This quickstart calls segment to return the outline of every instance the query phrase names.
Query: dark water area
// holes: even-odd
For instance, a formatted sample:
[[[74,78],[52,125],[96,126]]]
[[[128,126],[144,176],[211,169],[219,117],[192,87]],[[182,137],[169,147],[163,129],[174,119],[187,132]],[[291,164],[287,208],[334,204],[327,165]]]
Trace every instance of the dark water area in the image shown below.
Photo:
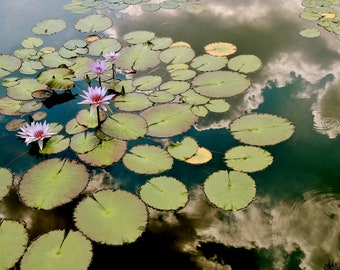
[[[299,35],[300,30],[307,27],[315,27],[315,22],[305,20],[299,17],[303,9],[301,1],[215,0],[203,0],[198,2],[207,8],[203,13],[190,13],[184,10],[162,10],[154,12],[142,12],[137,4],[118,12],[103,10],[99,11],[113,18],[114,24],[105,34],[120,40],[127,32],[142,30],[151,31],[158,37],[171,37],[175,42],[182,41],[189,43],[197,55],[204,54],[204,45],[215,42],[230,42],[237,46],[237,54],[254,54],[262,60],[263,66],[259,71],[249,74],[252,84],[247,91],[228,100],[232,108],[226,113],[211,113],[206,117],[200,118],[194,127],[184,134],[195,138],[199,144],[212,152],[213,157],[210,162],[196,166],[177,161],[168,175],[180,179],[189,188],[190,200],[185,207],[175,212],[158,211],[150,208],[148,226],[146,230],[136,242],[119,246],[110,246],[93,243],[94,256],[89,269],[254,269],[315,270],[322,269],[329,260],[336,262],[340,268],[340,91],[340,42],[336,36],[321,28],[321,37],[310,39]],[[295,126],[295,132],[289,140],[276,145],[263,147],[274,156],[273,164],[264,170],[251,174],[256,183],[256,196],[250,206],[238,211],[223,211],[208,202],[202,190],[202,185],[207,176],[218,170],[225,170],[224,153],[232,147],[241,144],[230,135],[229,125],[233,119],[250,112],[274,114],[289,119]],[[0,54],[13,54],[25,37],[32,35],[31,27],[42,19],[51,18],[63,18],[68,24],[66,31],[46,37],[45,45],[60,46],[69,39],[84,38],[83,34],[75,30],[72,25],[85,15],[71,13],[61,7],[70,1],[23,0],[19,1],[1,0],[0,15]],[[22,205],[14,189],[0,203],[0,217],[26,221],[32,240],[41,234],[54,229],[75,228],[72,219],[74,206],[81,200],[82,195],[73,202],[49,211],[33,210]],[[19,177],[28,169],[43,159],[28,155],[26,146],[18,142],[16,136],[6,130],[5,125],[12,117],[0,115],[0,140],[1,146],[0,167],[7,167]],[[123,189],[135,193],[150,177],[133,173],[118,163],[96,171],[100,173],[99,185]],[[79,96],[64,104],[52,106],[48,109],[49,120],[65,124],[76,109]],[[6,96],[6,88],[0,84],[0,97]],[[147,139],[142,139],[129,143],[129,148]],[[89,172],[96,170],[90,166]],[[69,151],[70,158],[75,154]]]

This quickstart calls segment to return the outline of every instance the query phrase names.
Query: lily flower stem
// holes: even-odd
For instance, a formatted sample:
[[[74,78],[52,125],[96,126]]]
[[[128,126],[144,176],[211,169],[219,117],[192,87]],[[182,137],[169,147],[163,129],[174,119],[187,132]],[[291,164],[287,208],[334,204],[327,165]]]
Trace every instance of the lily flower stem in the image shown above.
[[[101,86],[101,78],[99,74],[98,76],[98,80],[100,88]]]
[[[101,124],[100,119],[100,115],[99,106],[97,106],[96,110],[97,108],[97,116],[98,126],[97,127],[99,128]]]
[[[112,64],[112,80],[116,79],[115,78],[115,66],[116,65]]]

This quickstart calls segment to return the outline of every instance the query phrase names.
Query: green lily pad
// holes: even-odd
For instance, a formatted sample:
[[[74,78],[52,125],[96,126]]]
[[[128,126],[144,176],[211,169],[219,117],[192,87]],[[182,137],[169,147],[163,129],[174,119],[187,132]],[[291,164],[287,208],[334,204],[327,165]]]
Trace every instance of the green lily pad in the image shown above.
[[[76,208],[74,214],[75,223],[78,229],[86,235],[90,239],[97,242],[110,245],[120,245],[133,242],[142,234],[146,227],[147,223],[148,215],[145,204],[135,195],[126,191],[120,190],[113,191],[108,189],[97,192],[81,201]]]
[[[53,19],[49,19],[43,20],[34,25],[32,29],[32,32],[36,34],[46,35],[50,35],[58,33],[62,31],[66,28],[67,25],[65,21],[61,19],[55,18],[51,18]]]
[[[138,90],[143,91],[151,90],[156,88],[162,83],[162,79],[160,76],[152,75],[147,75],[134,79],[133,82],[133,86],[137,88]]]
[[[14,178],[12,173],[9,169],[5,168],[0,168],[0,180],[1,178],[0,185],[0,201],[7,195],[11,187],[13,182],[13,178]]]
[[[88,13],[92,10],[91,9],[90,7],[83,6],[82,7],[81,2],[77,2],[73,3],[67,4],[63,6],[63,9],[71,11],[72,13],[79,14],[83,14]]]
[[[109,8],[113,10],[123,10],[129,7],[129,5],[123,2],[121,3],[117,2],[119,3],[113,3],[108,5]]]
[[[228,58],[226,57],[218,57],[207,54],[199,56],[198,56],[192,60],[191,64],[191,68],[192,67],[200,71],[214,71],[219,70],[223,68],[227,65],[228,61]]]
[[[219,113],[228,111],[230,108],[230,104],[228,103],[223,99],[211,99],[205,106],[209,111]]]
[[[193,89],[198,93],[205,96],[210,97],[214,97],[218,98],[225,97],[230,97],[241,93],[248,89],[251,84],[250,80],[246,75],[235,72],[227,71],[216,71],[212,72],[206,72],[199,75],[195,77],[192,81]]]
[[[143,201],[150,206],[157,209],[164,210],[175,210],[181,207],[184,207],[188,200],[188,191],[184,184],[176,179],[172,177],[159,176],[161,177],[155,177],[149,180],[141,187],[140,192],[140,196]]]
[[[23,254],[26,248],[28,241],[28,235],[24,225],[22,223],[12,220],[7,220],[5,219],[0,221],[0,269],[4,270],[8,269],[12,269],[17,261],[18,261]]]
[[[0,54],[0,78],[4,77],[15,71],[19,69],[21,65],[21,60],[18,58],[14,56],[8,55]]]
[[[191,84],[185,81],[168,81],[160,85],[160,90],[163,90],[175,95],[183,93],[189,89]]]
[[[124,111],[140,111],[152,106],[153,103],[148,99],[146,95],[139,93],[129,93],[129,94],[117,96],[114,101],[114,106],[118,109]]]
[[[122,158],[126,151],[127,145],[126,141],[121,140],[113,138],[115,139],[102,140],[94,149],[83,154],[78,154],[79,158],[86,163],[92,166],[99,166],[103,167],[105,166],[109,166],[117,162]]]
[[[85,40],[77,39],[72,39],[74,40],[70,40],[64,43],[63,47],[60,48],[58,54],[59,52],[59,55],[65,58],[73,58],[78,56],[79,55],[86,54],[88,51],[87,44]]]
[[[92,14],[78,20],[75,24],[75,27],[78,31],[83,32],[100,32],[106,30],[112,26],[113,22],[111,18],[103,14]]]
[[[94,132],[80,132],[82,133],[78,133],[73,136],[72,137],[70,143],[70,148],[74,151],[81,154],[84,153],[88,152],[94,149],[100,143],[100,139],[98,138]]]
[[[312,28],[306,28],[302,30],[299,33],[300,35],[304,37],[311,38],[319,37],[321,33],[320,32],[318,29]]]
[[[74,63],[74,62],[61,56],[58,52],[51,52],[53,53],[44,54],[40,59],[40,60],[46,67],[55,68],[59,67],[60,66],[65,65],[68,67],[73,65]]]
[[[259,147],[251,146],[237,146],[228,150],[225,154],[224,158],[226,163],[228,167],[232,168],[234,170],[246,172],[254,172],[262,170],[269,166],[273,162],[273,158],[271,154],[267,151]]]
[[[176,47],[172,47],[165,50],[160,53],[159,58],[162,62],[169,64],[169,63],[174,64],[179,64],[186,63],[190,61],[194,58],[195,54],[194,50],[191,48],[184,46],[174,46]]]
[[[27,171],[23,176],[19,184],[19,194],[22,201],[28,206],[40,209],[51,209],[53,208],[69,202],[81,193],[85,188],[89,179],[89,175],[85,166],[82,164],[72,160],[66,159],[61,159],[53,158],[40,162]]]
[[[179,7],[181,5],[177,2],[172,0],[166,0],[164,1],[159,4],[161,8],[168,9],[174,9]]]
[[[154,106],[149,108],[145,110],[140,114],[146,121],[148,125],[148,130],[147,135],[157,137],[169,137],[177,135],[183,133],[191,128],[197,120],[197,116],[192,113],[190,109],[190,105],[171,103],[167,104],[163,104]]]
[[[122,46],[120,42],[117,40],[113,38],[100,38],[102,39],[98,39],[92,42],[88,45],[89,53],[90,55],[97,56],[102,55],[106,53],[115,52],[120,50]]]
[[[21,43],[24,48],[33,48],[42,46],[44,42],[43,39],[36,37],[27,37],[21,42],[23,43]]]
[[[67,232],[64,230],[56,230],[42,235],[31,243],[23,257],[20,266],[22,270],[41,269],[57,270],[64,269],[68,269],[87,270],[92,259],[92,249],[91,242],[83,235],[80,232],[71,230]]]
[[[136,44],[136,45],[125,47],[119,52],[119,57],[114,61],[118,68],[129,70],[131,69],[136,70],[145,70],[149,68],[152,68],[156,66],[160,63],[159,56],[159,51],[155,51],[150,49],[148,45],[142,44]]]
[[[150,40],[150,43],[152,43],[152,50],[163,50],[167,48],[172,44],[173,40],[171,38],[167,37],[162,37],[160,38],[152,38],[154,39]]]
[[[35,60],[31,60],[27,59],[25,60],[23,60],[22,64],[19,70],[20,73],[24,74],[29,75],[37,73],[37,71],[42,69],[44,68],[43,64],[39,61]]]
[[[91,116],[89,110],[82,110],[77,113],[76,118],[77,122],[81,125],[88,128],[96,128],[98,125],[98,118],[96,113],[93,113]],[[100,118],[99,116],[101,122],[105,120],[106,119],[106,115],[104,111],[100,109],[99,114]]]
[[[85,79],[87,74],[89,73],[89,67],[88,67],[93,61],[94,60],[88,57],[78,56],[77,57],[70,60],[75,63],[73,65],[68,68],[73,71],[74,76],[73,80],[76,81],[80,81]]]
[[[76,119],[75,117],[68,122],[67,123],[65,129],[68,134],[74,134],[82,132],[86,130],[88,128],[80,124],[79,123]]]
[[[189,90],[181,94],[183,102],[184,102],[187,104],[194,105],[198,105],[207,104],[210,100],[210,98],[203,96],[197,93],[193,90]]]
[[[207,108],[205,106],[201,105],[195,105],[191,107],[191,111],[196,115],[199,117],[205,117],[209,112]]]
[[[197,153],[199,147],[195,139],[194,139],[190,137],[185,137],[181,140],[183,141],[170,142],[168,147],[167,150],[171,156],[177,159],[184,161],[189,158],[196,154],[196,151]]]
[[[74,84],[73,80],[72,80],[74,76],[73,71],[67,68],[53,68],[42,72],[40,74],[37,78],[38,82],[48,85],[51,89],[58,90],[66,90],[72,88]]]
[[[230,130],[234,138],[246,144],[254,145],[258,146],[273,145],[277,144],[288,139],[293,135],[295,128],[291,122],[284,118],[275,115],[267,114],[249,114],[240,117],[233,121],[230,125]]]
[[[146,3],[148,4],[143,4],[142,6],[142,10],[149,12],[151,12],[156,11],[160,9],[160,5],[157,3]]]
[[[23,101],[17,100],[12,99],[6,96],[6,97],[0,99],[0,112],[1,114],[14,116],[21,115],[20,109],[21,109],[24,103]]]
[[[16,49],[14,52],[14,56],[23,60],[28,59],[36,59],[38,52],[33,48],[19,48],[21,49]]]
[[[148,31],[133,31],[135,32],[131,32],[124,35],[123,38],[125,41],[131,44],[136,44],[145,43],[151,40],[155,37],[155,33]]]
[[[45,89],[48,87],[44,84],[39,82],[35,79],[29,78],[24,78],[18,80],[16,85],[8,87],[7,90],[7,94],[10,98],[20,100],[33,100],[32,93],[37,90]]]
[[[195,77],[196,75],[196,71],[188,69],[184,70],[176,70],[171,72],[170,74],[172,79],[175,80],[180,81],[189,80]]]
[[[239,55],[230,59],[228,63],[228,68],[232,70],[244,73],[248,73],[256,71],[262,67],[262,61],[257,56],[253,55]]]
[[[301,13],[300,14],[299,16],[304,19],[312,21],[317,21],[321,16],[321,15],[317,13],[314,13],[306,12],[305,11]]]
[[[157,174],[165,171],[171,169],[173,162],[172,157],[164,150],[156,146],[150,145],[139,145],[132,148],[123,158],[123,163],[128,169],[137,173],[144,174]]]
[[[157,91],[148,95],[148,99],[152,102],[157,103],[167,103],[174,100],[175,98],[176,97],[172,94],[168,92],[164,91]]]
[[[22,102],[20,107],[18,111],[18,113],[23,114],[25,114],[33,112],[38,110],[42,108],[44,104],[40,101],[34,100],[30,101],[24,101]]]
[[[255,181],[247,174],[242,172],[234,171],[224,171],[220,170],[212,174],[205,180],[204,187],[204,191],[209,201],[218,207],[227,210],[238,210],[244,208],[252,201],[256,194]]]
[[[62,135],[56,135],[52,137],[47,141],[42,150],[39,150],[39,153],[44,154],[54,154],[59,153],[65,150],[69,147],[70,142],[70,138],[66,138]]]
[[[147,123],[143,118],[138,115],[130,113],[115,113],[109,117],[103,122],[101,126],[101,130],[110,137],[119,139],[124,140],[134,140],[142,137],[146,134],[147,130]]]

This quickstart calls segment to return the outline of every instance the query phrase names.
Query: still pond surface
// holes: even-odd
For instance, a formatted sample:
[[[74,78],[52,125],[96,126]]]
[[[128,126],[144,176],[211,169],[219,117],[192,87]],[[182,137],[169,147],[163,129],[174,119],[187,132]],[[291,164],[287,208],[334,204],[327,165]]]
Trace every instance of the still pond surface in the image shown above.
[[[51,18],[60,18],[67,22],[66,29],[54,35],[38,37],[44,38],[44,45],[59,48],[67,41],[73,39],[84,39],[88,34],[76,30],[73,26],[80,18],[97,12],[109,16],[113,21],[113,26],[98,34],[121,40],[126,33],[137,31],[151,31],[158,37],[169,37],[175,42],[183,41],[189,44],[197,56],[205,53],[204,48],[208,43],[225,42],[234,44],[237,48],[235,55],[255,55],[262,60],[262,68],[248,75],[253,84],[244,92],[226,100],[232,106],[227,112],[210,114],[199,118],[194,126],[184,134],[194,138],[200,146],[210,150],[213,159],[198,166],[175,161],[172,171],[160,174],[174,177],[184,183],[190,194],[188,204],[176,211],[160,211],[150,208],[147,228],[137,240],[129,244],[109,246],[92,241],[93,256],[89,269],[101,269],[104,264],[109,269],[228,269],[323,269],[327,263],[332,262],[340,267],[340,186],[339,182],[340,152],[340,70],[339,62],[340,42],[337,36],[317,25],[316,21],[303,19],[299,15],[304,9],[301,1],[211,0],[195,2],[205,7],[204,12],[192,12],[182,9],[162,9],[155,11],[143,11],[139,3],[122,10],[92,8],[87,14],[76,14],[62,8],[71,1],[32,1],[28,0],[14,1],[6,0],[1,2],[0,13],[0,54],[13,55],[26,37],[39,36],[31,32],[32,27],[39,21]],[[236,211],[224,210],[214,206],[205,197],[202,186],[206,178],[214,172],[226,169],[224,155],[227,150],[241,144],[230,135],[229,125],[235,119],[248,113],[263,113],[277,115],[291,121],[295,127],[295,132],[289,139],[278,144],[264,147],[273,157],[273,162],[268,168],[250,174],[256,184],[256,196],[246,208]],[[56,229],[77,229],[72,220],[74,208],[81,200],[81,196],[69,203],[50,210],[34,210],[21,203],[15,185],[0,203],[0,218],[24,221],[31,241],[43,234]],[[14,175],[14,182],[35,164],[41,162],[44,158],[29,155],[27,146],[18,140],[15,132],[7,130],[6,124],[16,117],[0,114],[1,146],[0,167],[8,168]],[[88,166],[89,173],[96,176],[92,181],[101,188],[115,187],[138,195],[140,187],[152,176],[130,172],[120,161],[100,169]],[[79,95],[74,100],[43,109],[47,114],[46,120],[64,125],[79,111]],[[322,33],[318,38],[304,38],[299,33],[303,28],[317,28]],[[24,75],[17,72],[8,76],[36,78],[37,74]],[[79,83],[73,93],[86,89],[86,84]],[[1,98],[6,96],[6,86],[0,85]],[[59,153],[51,157],[65,157],[66,153]],[[140,143],[129,142],[128,149]],[[71,158],[78,159],[73,153],[66,152]],[[148,139],[140,139],[144,143],[149,143]],[[138,72],[129,76],[139,76]]]

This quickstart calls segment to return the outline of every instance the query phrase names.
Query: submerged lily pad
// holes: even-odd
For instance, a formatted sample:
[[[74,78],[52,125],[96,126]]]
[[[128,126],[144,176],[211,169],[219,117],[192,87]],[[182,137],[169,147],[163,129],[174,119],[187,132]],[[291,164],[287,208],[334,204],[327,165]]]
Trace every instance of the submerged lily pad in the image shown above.
[[[172,157],[164,150],[156,146],[150,145],[139,145],[132,148],[123,158],[123,162],[126,167],[132,171],[142,174],[155,174],[163,172],[172,168],[173,161]]]
[[[11,171],[9,169],[5,168],[0,168],[0,201],[7,195],[12,185],[13,179],[13,175]]]
[[[183,183],[172,177],[160,176],[161,177],[156,177],[149,180],[141,187],[140,192],[141,199],[147,204],[152,207],[157,209],[164,210],[175,210],[181,207],[184,207],[187,202],[188,198],[188,191]]]
[[[199,75],[194,78],[192,82],[193,88],[196,92],[202,95],[209,97],[214,97],[218,98],[225,97],[230,97],[241,93],[248,89],[251,84],[250,79],[246,75],[235,72],[227,71],[216,71],[212,72],[206,72]]]
[[[109,17],[103,14],[92,14],[80,19],[75,23],[75,27],[78,31],[85,32],[98,32],[103,31],[109,28],[113,25],[112,19]]]
[[[12,220],[5,220],[0,220],[0,269],[4,270],[8,269],[12,269],[16,263],[20,258],[23,254],[26,248],[28,241],[28,235],[26,230],[23,224],[19,222]]]
[[[111,190],[101,190],[86,198],[81,201],[76,208],[74,214],[75,223],[78,229],[84,233],[89,238],[94,241],[105,244],[114,245],[120,245],[133,242],[139,237],[146,228],[148,215],[145,204],[136,196],[126,191],[120,190],[113,191]]]
[[[259,147],[249,146],[237,146],[228,150],[225,154],[224,158],[227,166],[233,169],[238,171],[249,172],[254,172],[262,170],[269,166],[273,162],[273,158],[271,154],[267,151]]]
[[[190,129],[197,120],[197,116],[191,112],[190,105],[182,104],[171,103],[169,104],[163,104],[151,107],[145,110],[140,114],[146,121],[148,125],[148,130],[147,135],[157,137],[169,137],[177,135],[182,133]]]
[[[233,121],[230,125],[230,130],[235,139],[247,144],[259,146],[270,145],[274,145],[279,143],[288,139],[293,135],[295,128],[291,122],[284,118],[275,115],[267,114],[248,114],[241,117]]]
[[[204,191],[209,201],[215,205],[225,210],[238,210],[244,208],[252,201],[256,194],[255,181],[247,174],[242,172],[234,171],[224,171],[220,170],[212,174],[205,180],[204,187]]]
[[[41,269],[57,270],[62,269],[70,269],[85,270],[89,267],[92,257],[92,249],[91,242],[79,232],[71,230],[67,232],[64,230],[56,230],[42,235],[31,243],[23,257],[20,266],[22,270]]]
[[[21,65],[21,60],[18,58],[14,56],[8,55],[0,54],[0,78],[1,78],[8,75],[13,72],[19,69]]]
[[[51,35],[62,31],[65,29],[67,25],[65,21],[61,19],[55,18],[51,18],[53,19],[49,19],[43,20],[33,26],[32,31],[32,32],[36,34],[47,35]]]
[[[26,172],[21,179],[19,186],[19,194],[23,202],[30,207],[41,209],[51,209],[57,206],[67,203],[80,194],[85,188],[89,179],[89,175],[86,168],[83,164],[67,159],[61,159],[53,158],[40,162]]]

